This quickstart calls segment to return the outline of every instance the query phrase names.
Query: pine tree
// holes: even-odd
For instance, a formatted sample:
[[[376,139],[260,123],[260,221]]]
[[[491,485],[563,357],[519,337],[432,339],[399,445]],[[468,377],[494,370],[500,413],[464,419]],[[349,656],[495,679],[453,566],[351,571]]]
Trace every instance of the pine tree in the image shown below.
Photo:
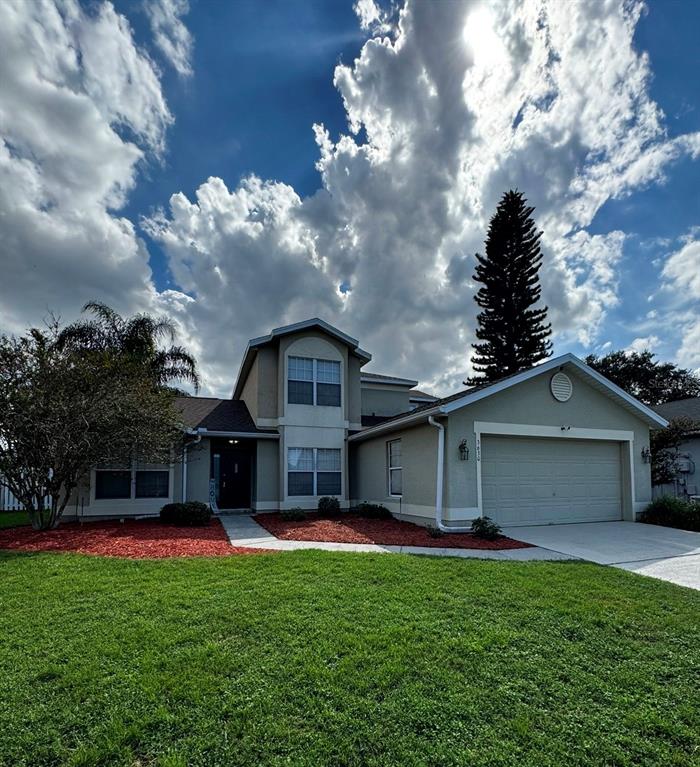
[[[475,301],[482,310],[478,315],[477,339],[481,342],[472,345],[476,353],[473,359],[474,368],[480,375],[471,378],[467,383],[473,385],[487,383],[528,368],[551,355],[551,325],[546,322],[548,307],[532,308],[540,299],[541,291],[538,274],[542,259],[539,243],[542,233],[537,231],[531,215],[534,210],[520,192],[511,190],[504,194],[490,223],[485,245],[486,255],[476,254],[477,263],[474,280],[482,285],[475,296]]]

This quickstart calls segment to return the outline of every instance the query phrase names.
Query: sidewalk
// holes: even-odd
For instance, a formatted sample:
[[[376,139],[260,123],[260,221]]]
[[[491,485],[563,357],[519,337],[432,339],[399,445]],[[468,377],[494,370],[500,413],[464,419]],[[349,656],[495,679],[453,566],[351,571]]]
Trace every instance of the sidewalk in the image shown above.
[[[385,545],[282,540],[272,535],[249,516],[241,515],[220,515],[219,519],[234,547],[262,548],[284,551],[311,549],[331,551],[371,553],[399,553],[410,554],[519,561],[546,560],[570,560],[576,557],[538,547],[504,550],[468,549]]]

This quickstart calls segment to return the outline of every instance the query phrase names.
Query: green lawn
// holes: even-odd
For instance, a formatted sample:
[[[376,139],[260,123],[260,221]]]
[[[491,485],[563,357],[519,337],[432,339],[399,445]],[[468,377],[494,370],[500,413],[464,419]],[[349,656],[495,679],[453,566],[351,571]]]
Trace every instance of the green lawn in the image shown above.
[[[138,562],[73,555],[0,555],[0,765],[51,765],[208,766],[215,765],[537,765],[700,765],[700,593],[608,568],[579,563],[519,563],[303,551],[268,556]]]
[[[0,529],[5,528],[23,525],[29,525],[30,521],[27,512],[23,511],[0,511]]]

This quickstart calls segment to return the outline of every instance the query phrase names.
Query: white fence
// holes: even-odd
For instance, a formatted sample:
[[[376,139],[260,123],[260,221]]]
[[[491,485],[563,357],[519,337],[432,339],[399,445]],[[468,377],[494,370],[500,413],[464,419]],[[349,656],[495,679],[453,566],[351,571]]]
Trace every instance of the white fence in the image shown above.
[[[4,486],[0,486],[0,511],[18,511],[24,508],[20,501]]]
[[[23,504],[11,493],[9,489],[4,486],[0,485],[0,511],[19,511],[24,510]],[[45,499],[45,504],[50,505],[50,499],[47,495]]]

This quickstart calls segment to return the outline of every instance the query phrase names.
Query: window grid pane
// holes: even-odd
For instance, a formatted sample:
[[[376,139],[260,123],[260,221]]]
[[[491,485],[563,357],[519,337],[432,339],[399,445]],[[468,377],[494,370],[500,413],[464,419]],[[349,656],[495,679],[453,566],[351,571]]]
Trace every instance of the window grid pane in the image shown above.
[[[288,378],[291,380],[313,382],[313,360],[308,358],[296,357],[289,357]]]
[[[389,471],[390,483],[390,495],[402,495],[402,469],[393,469]]]
[[[313,452],[313,448],[288,448],[288,471],[313,472],[314,468]]]
[[[318,471],[335,472],[341,472],[341,453],[340,449],[325,449],[319,448],[317,451],[317,463],[316,467]]]
[[[319,383],[340,384],[340,363],[335,361],[323,360],[318,359],[317,362],[317,380]]]
[[[318,472],[317,477],[317,495],[321,496],[328,495],[339,495],[341,492],[341,472]]]
[[[167,498],[169,490],[169,472],[160,470],[152,471],[136,471],[136,485],[135,494],[137,498]]]
[[[298,404],[313,405],[313,383],[302,381],[290,380],[288,383],[288,400],[289,404]]]
[[[395,440],[388,443],[389,447],[389,467],[401,467],[401,440]]]
[[[98,470],[95,474],[95,495],[96,499],[129,499],[131,496],[131,471],[110,471]]]
[[[339,384],[335,384],[317,383],[317,391],[316,404],[322,406],[340,407],[341,392],[341,388]]]
[[[288,496],[298,496],[313,495],[313,472],[288,472]]]

